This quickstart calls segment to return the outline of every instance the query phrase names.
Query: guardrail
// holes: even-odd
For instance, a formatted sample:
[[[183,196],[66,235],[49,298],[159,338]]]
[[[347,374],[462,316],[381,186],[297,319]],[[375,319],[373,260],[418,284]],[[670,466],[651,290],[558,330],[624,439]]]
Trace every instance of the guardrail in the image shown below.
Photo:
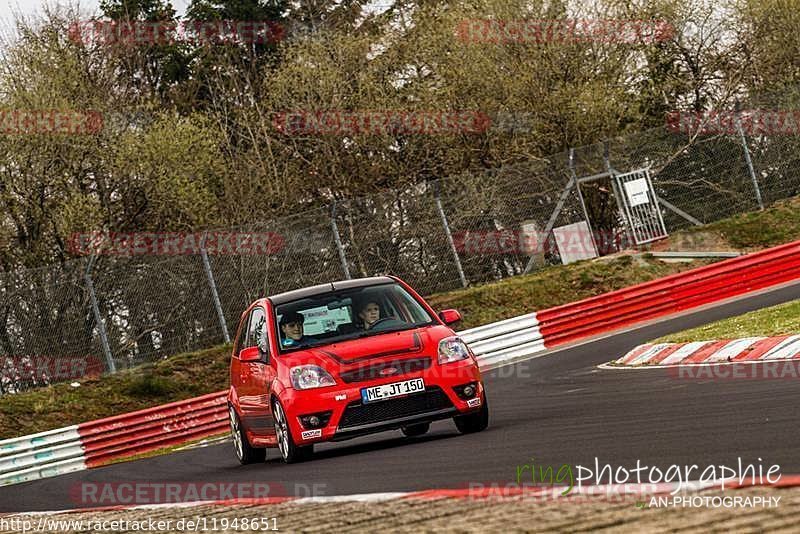
[[[550,348],[573,341],[721,300],[800,278],[800,241],[730,259],[576,302],[540,311],[536,314],[546,348]]]
[[[13,484],[81,470],[86,468],[77,425],[48,431],[27,436],[0,441],[0,485]]]
[[[226,401],[227,391],[220,391],[199,397],[28,436],[0,441],[0,486],[34,480],[99,466],[120,459],[127,458],[150,451],[222,433],[228,431],[228,419]]]
[[[146,452],[224,432],[228,429],[228,416],[226,406],[227,391],[220,391],[184,401],[180,401],[139,411],[85,423],[78,426],[78,431],[84,451],[87,467],[95,467],[117,459],[138,455]]]
[[[731,259],[572,303],[458,332],[475,353],[482,369],[576,340],[615,330],[638,323],[800,278],[800,241]],[[191,399],[29,436],[0,441],[0,485],[7,485],[93,467],[153,450],[225,432],[228,428],[226,404],[226,390]]]
[[[482,366],[486,366],[533,352],[545,350],[544,340],[539,328],[537,313],[527,314],[459,332],[457,334],[468,344]]]

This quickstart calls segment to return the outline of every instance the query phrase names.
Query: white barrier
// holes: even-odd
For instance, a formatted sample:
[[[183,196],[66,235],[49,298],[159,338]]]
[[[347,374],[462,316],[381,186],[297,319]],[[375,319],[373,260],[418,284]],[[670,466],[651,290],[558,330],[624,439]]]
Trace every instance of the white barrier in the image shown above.
[[[17,483],[70,472],[84,468],[83,450],[77,424],[71,426],[30,435],[0,441],[0,486]]]
[[[545,350],[544,340],[539,330],[539,324],[535,313],[536,312],[469,329],[457,333],[469,346],[478,360],[481,367],[489,367],[525,355]]]

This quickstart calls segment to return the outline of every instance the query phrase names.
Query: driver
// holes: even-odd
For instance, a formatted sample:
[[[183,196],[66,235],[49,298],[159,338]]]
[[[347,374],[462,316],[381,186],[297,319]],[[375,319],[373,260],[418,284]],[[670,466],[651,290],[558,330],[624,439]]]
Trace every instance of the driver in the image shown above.
[[[314,341],[314,339],[304,335],[303,327],[304,317],[301,313],[294,311],[283,314],[279,322],[280,329],[283,335],[281,341],[281,347],[286,348],[301,346]]]
[[[358,313],[358,317],[361,319],[364,330],[369,330],[381,317],[380,306],[374,301],[368,301],[363,304]]]

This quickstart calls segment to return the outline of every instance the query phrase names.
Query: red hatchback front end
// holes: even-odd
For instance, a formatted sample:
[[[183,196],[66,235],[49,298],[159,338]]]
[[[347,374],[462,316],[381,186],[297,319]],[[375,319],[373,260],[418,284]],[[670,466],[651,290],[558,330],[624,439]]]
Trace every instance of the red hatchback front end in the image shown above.
[[[482,431],[488,424],[488,407],[478,364],[468,346],[447,326],[461,318],[457,311],[447,310],[437,314],[409,285],[394,277],[377,277],[315,286],[257,301],[243,315],[235,343],[231,365],[230,416],[234,444],[239,461],[246,463],[264,460],[265,447],[277,447],[285,462],[309,459],[315,442],[336,441],[398,428],[409,437],[426,433],[431,422],[452,417],[460,432]]]

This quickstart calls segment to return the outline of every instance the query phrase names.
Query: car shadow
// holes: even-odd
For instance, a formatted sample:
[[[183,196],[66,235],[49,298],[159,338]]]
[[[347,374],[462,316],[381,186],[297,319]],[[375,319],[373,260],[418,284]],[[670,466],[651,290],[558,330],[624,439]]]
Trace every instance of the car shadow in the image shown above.
[[[407,447],[412,445],[438,441],[461,437],[461,434],[455,430],[450,431],[441,431],[421,436],[413,437],[398,436],[380,440],[353,444],[348,445],[346,441],[340,442],[329,442],[325,445],[333,445],[333,447],[320,450],[315,450],[312,461],[313,462],[320,460],[362,453],[391,449],[398,447]],[[283,461],[277,456],[270,455],[268,451],[268,457],[265,463],[270,464],[283,464]],[[273,451],[277,451],[277,449],[269,449]]]

